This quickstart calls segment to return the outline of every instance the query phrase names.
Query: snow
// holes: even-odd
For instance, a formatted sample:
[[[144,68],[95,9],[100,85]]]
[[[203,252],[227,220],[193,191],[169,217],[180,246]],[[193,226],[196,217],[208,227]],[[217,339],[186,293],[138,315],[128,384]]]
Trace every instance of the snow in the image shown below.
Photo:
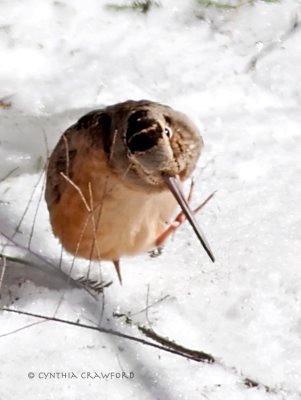
[[[1,1],[0,30],[0,99],[11,95],[12,108],[0,110],[0,180],[17,167],[13,173],[0,183],[0,212],[1,232],[11,237],[38,182],[30,207],[18,234],[13,238],[20,246],[6,245],[0,253],[19,256],[33,265],[27,266],[8,262],[1,291],[1,305],[14,309],[94,324],[143,338],[134,324],[151,325],[158,334],[189,348],[213,354],[219,362],[211,365],[199,363],[120,338],[54,322],[43,322],[12,334],[0,337],[0,399],[80,399],[95,396],[113,399],[167,399],[295,400],[301,398],[300,244],[301,240],[300,186],[301,122],[301,59],[300,30],[286,36],[296,16],[301,18],[301,2],[291,0],[269,3],[260,1],[231,10],[199,7],[195,1],[166,0],[146,14],[129,11],[116,12],[106,8],[107,1],[93,0],[67,2],[63,1]],[[42,166],[63,131],[88,110],[128,99],[146,98],[169,104],[189,114],[201,128],[206,147],[195,172],[196,184],[193,201],[196,205],[216,190],[215,195],[198,217],[216,257],[216,264],[211,263],[187,224],[183,225],[166,246],[161,256],[152,259],[148,254],[122,260],[123,287],[119,286],[112,264],[101,262],[101,277],[114,283],[105,290],[105,314],[101,317],[103,297],[93,298],[85,290],[66,280],[58,266],[62,248],[52,234],[44,201],[39,205],[31,246],[32,251],[52,262],[53,267],[19,247],[27,246],[43,185]],[[1,312],[0,336],[38,321],[33,317]],[[82,372],[119,372],[134,372],[134,379],[86,379],[79,377]],[[79,378],[39,378],[38,373],[57,372],[74,372]],[[75,277],[86,275],[88,267],[86,262],[77,259],[71,273]],[[258,61],[254,69],[249,68],[252,58],[273,41],[275,47]],[[116,313],[132,313],[133,327],[112,315]],[[68,274],[73,259],[64,253],[62,268]],[[248,388],[242,383],[245,376],[260,383],[260,387]],[[92,273],[95,278],[100,278],[99,266],[94,264]],[[37,375],[32,380],[27,377],[30,370]],[[154,304],[147,312],[143,311],[147,303]],[[0,243],[8,244],[3,235]]]

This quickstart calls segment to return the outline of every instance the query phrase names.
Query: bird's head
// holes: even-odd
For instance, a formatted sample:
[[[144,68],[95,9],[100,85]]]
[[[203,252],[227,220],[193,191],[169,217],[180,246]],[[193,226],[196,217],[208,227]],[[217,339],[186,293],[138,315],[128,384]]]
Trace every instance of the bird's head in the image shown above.
[[[178,176],[182,180],[186,179],[192,172],[200,155],[201,148],[203,144],[202,139],[197,128],[185,115],[174,110],[166,106],[149,104],[147,107],[143,106],[134,110],[128,116],[125,126],[126,126],[123,138],[126,148],[128,159],[133,169],[139,177],[137,183],[146,184],[154,190],[161,190],[166,188],[164,176]]]
[[[118,174],[132,189],[150,192],[170,190],[179,204],[211,259],[214,260],[211,250],[195,219],[183,194],[180,182],[190,176],[195,167],[203,145],[202,138],[196,126],[183,114],[167,106],[146,101],[134,102],[130,101],[122,104],[120,111],[115,109],[116,125],[112,127],[112,131],[116,134],[111,147],[111,160],[112,166],[118,169]]]

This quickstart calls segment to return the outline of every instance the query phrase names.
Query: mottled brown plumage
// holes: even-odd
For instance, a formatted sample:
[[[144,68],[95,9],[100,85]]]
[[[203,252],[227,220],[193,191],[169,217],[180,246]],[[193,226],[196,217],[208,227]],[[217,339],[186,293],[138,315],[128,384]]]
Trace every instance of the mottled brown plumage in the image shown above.
[[[179,183],[189,177],[196,165],[203,143],[197,128],[185,115],[167,106],[148,101],[128,101],[102,109],[93,111],[84,116],[64,133],[51,155],[47,172],[46,199],[53,231],[67,251],[78,256],[90,259],[104,259],[117,261],[123,256],[136,254],[150,249],[155,246],[156,239],[167,229],[178,202],[190,221],[209,255],[213,259],[210,249],[189,212],[187,203],[183,197]]]

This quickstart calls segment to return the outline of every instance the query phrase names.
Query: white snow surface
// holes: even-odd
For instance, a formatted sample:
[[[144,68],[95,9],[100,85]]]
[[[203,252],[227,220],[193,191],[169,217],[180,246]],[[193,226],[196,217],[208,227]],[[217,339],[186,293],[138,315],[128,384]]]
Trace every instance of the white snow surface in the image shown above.
[[[0,400],[31,399],[117,399],[292,400],[301,399],[301,215],[300,211],[301,191],[301,31],[288,34],[295,18],[301,18],[301,2],[291,0],[269,3],[259,1],[230,10],[199,7],[195,1],[161,0],[161,7],[154,7],[146,14],[130,11],[118,12],[106,9],[107,0],[26,0],[0,0],[0,99],[8,95],[13,106],[0,109],[0,211],[1,233],[11,237],[40,178],[19,233],[14,236],[15,246],[3,236],[1,253],[32,261],[34,267],[7,262],[2,284],[1,305],[10,308],[108,328],[146,339],[135,324],[150,326],[160,335],[189,348],[210,353],[220,361],[216,364],[200,363],[124,339],[81,328],[48,321],[19,330],[39,319],[2,311],[0,317]],[[42,166],[47,159],[46,138],[50,152],[63,131],[87,111],[127,99],[148,99],[166,103],[188,114],[200,127],[205,143],[205,148],[195,173],[196,182],[193,204],[197,205],[215,190],[215,195],[197,217],[214,251],[216,263],[211,263],[187,223],[180,227],[173,239],[168,241],[161,256],[152,259],[148,254],[122,260],[123,287],[119,285],[113,266],[107,262],[93,265],[92,274],[112,283],[105,291],[105,297],[93,298],[83,289],[65,281],[58,267],[62,248],[52,234],[43,197],[36,218],[31,243],[32,251],[52,262],[55,269],[19,246],[27,246],[43,186]],[[134,379],[96,379],[80,377],[82,373],[122,372],[134,372]],[[87,262],[77,259],[71,274],[75,277],[84,276],[88,269]],[[248,67],[253,57],[272,42],[275,47],[259,59],[254,69]],[[43,373],[76,373],[77,378],[66,377],[46,378]],[[131,327],[112,313],[133,314]],[[72,264],[71,256],[63,254],[62,268],[67,272]],[[247,377],[261,384],[248,389],[242,382]],[[33,379],[27,378],[30,371],[36,375]],[[143,311],[147,303],[151,306],[147,313]]]

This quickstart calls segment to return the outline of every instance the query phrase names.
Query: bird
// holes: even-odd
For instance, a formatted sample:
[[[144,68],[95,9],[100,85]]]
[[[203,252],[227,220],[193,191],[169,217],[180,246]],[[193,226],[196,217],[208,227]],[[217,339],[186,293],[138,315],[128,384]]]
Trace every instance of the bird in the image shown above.
[[[46,176],[45,198],[54,235],[59,239],[64,249],[75,256],[91,260],[111,260],[114,264],[121,284],[120,259],[125,256],[131,256],[151,250],[163,242],[168,234],[172,218],[179,205],[182,211],[177,221],[187,219],[211,260],[215,261],[211,248],[199,226],[182,189],[183,183],[193,172],[203,147],[203,140],[197,127],[185,114],[166,105],[147,100],[130,100],[91,111],[83,116],[63,133],[49,158]]]

